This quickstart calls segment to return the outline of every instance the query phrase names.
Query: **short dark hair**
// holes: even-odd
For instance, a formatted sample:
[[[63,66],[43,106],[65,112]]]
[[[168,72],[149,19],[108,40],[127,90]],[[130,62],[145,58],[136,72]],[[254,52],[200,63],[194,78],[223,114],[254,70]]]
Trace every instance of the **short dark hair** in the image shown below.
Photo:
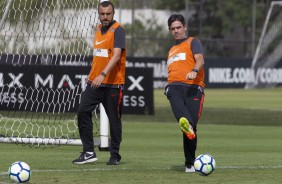
[[[182,14],[173,14],[169,17],[168,21],[168,25],[169,29],[171,25],[174,21],[180,21],[184,26],[185,24],[185,20]]]
[[[103,6],[101,7],[105,7],[112,6],[113,10],[113,12],[115,12],[113,3],[112,3],[109,1],[104,1],[100,3],[98,7]]]

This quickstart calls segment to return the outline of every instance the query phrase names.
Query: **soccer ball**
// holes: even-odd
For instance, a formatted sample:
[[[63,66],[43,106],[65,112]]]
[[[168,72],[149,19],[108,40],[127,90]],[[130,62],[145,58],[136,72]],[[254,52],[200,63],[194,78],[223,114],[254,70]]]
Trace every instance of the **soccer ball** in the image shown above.
[[[216,165],[216,163],[214,159],[211,155],[207,154],[202,154],[200,155],[196,158],[194,162],[194,166],[196,173],[201,174],[199,175],[207,176],[212,173],[215,169]]]
[[[12,163],[10,167],[9,168],[8,175],[9,173],[9,178],[16,182],[21,183],[23,183],[29,181],[31,175],[31,171],[29,165],[24,162],[20,161],[19,161]]]

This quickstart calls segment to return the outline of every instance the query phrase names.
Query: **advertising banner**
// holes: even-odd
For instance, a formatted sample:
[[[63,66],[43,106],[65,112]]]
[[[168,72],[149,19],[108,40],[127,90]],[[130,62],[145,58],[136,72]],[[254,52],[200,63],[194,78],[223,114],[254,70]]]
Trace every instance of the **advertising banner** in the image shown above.
[[[205,71],[205,83],[207,88],[244,88],[248,83],[261,84],[261,86],[266,86],[269,84],[275,84],[275,86],[282,86],[282,61],[277,61],[275,65],[270,67],[266,64],[255,69],[251,69],[252,62],[252,58],[205,58],[205,63],[204,67]],[[30,64],[51,66],[75,66],[83,68],[83,67],[88,68],[93,60],[91,56],[74,55],[76,56],[68,55],[61,56],[59,55],[25,55],[27,56],[19,55],[0,55],[0,64],[9,65],[30,65]],[[156,57],[152,58],[142,57],[127,57],[127,62],[126,64],[127,68],[136,68],[147,69],[149,68],[153,70],[153,89],[164,89],[167,83],[167,67],[166,58]]]
[[[0,73],[0,105],[1,103],[0,110],[24,110],[38,112],[76,112],[79,103],[80,93],[86,86],[86,82],[87,76],[90,70],[90,66],[63,66],[41,65],[0,65],[1,68]],[[153,89],[153,70],[150,68],[143,69],[137,68],[128,68],[126,72],[126,78],[125,89],[123,93],[123,113],[127,114],[154,114]]]

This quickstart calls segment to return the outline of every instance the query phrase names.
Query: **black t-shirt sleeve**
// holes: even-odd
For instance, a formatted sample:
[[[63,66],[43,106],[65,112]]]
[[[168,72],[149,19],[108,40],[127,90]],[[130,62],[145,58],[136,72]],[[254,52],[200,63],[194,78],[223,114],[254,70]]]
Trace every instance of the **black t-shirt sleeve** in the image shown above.
[[[199,39],[198,38],[194,38],[192,41],[191,46],[191,48],[193,55],[198,54],[203,54],[203,48],[201,43]]]
[[[115,31],[114,36],[114,48],[118,48],[125,49],[125,31],[122,27],[118,27]]]

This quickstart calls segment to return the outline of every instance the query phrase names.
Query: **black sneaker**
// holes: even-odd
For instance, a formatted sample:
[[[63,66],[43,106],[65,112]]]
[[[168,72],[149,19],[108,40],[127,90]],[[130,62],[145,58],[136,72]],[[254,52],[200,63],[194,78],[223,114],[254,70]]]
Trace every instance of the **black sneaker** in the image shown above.
[[[122,159],[113,158],[111,157],[107,163],[107,165],[119,165],[119,161]]]
[[[94,162],[98,160],[98,158],[97,158],[95,153],[91,154],[86,153],[82,152],[78,159],[73,160],[73,164],[82,164]]]

